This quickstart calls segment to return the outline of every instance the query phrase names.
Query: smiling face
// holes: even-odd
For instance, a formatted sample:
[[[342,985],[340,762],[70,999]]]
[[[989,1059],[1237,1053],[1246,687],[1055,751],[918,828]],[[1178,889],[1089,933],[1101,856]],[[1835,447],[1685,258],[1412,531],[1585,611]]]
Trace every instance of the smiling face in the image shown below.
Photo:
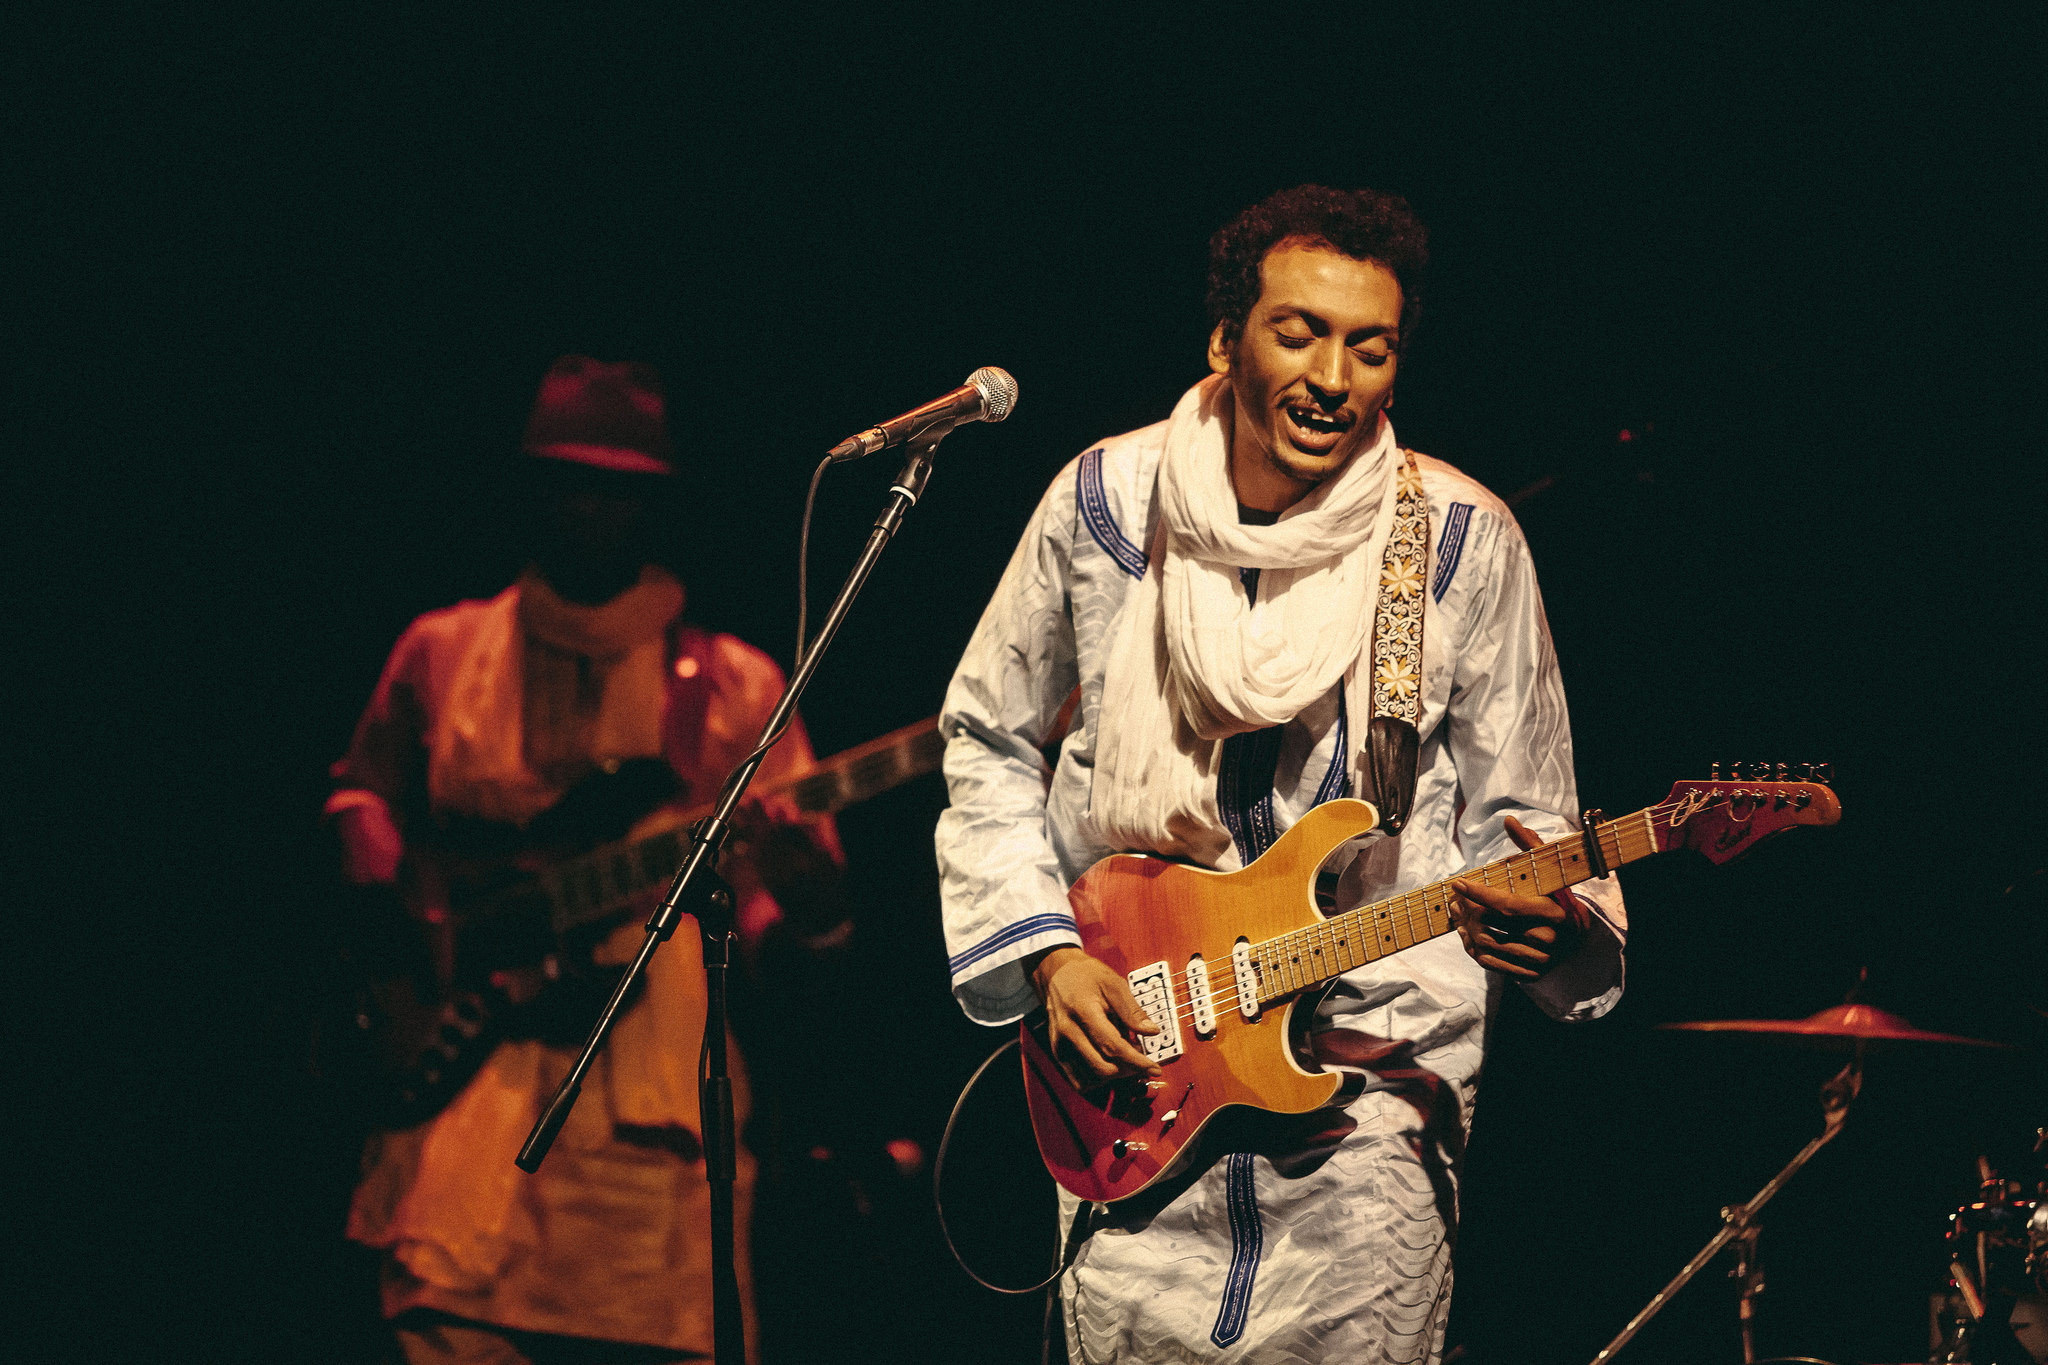
[[[1327,245],[1293,237],[1274,246],[1260,263],[1261,292],[1237,337],[1228,337],[1228,323],[1219,323],[1209,341],[1211,370],[1230,379],[1234,396],[1231,472],[1239,501],[1252,508],[1283,511],[1343,468],[1376,434],[1378,413],[1392,394],[1403,294],[1395,275],[1380,262],[1346,257]]]

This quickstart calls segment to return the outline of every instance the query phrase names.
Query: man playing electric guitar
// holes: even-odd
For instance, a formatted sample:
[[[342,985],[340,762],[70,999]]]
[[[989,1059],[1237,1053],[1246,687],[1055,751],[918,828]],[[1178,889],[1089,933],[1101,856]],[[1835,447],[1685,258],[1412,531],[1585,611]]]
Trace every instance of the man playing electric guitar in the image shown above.
[[[342,760],[327,807],[357,885],[403,884],[414,916],[441,935],[432,973],[461,1003],[460,1025],[486,1014],[498,1040],[454,1092],[372,1140],[349,1216],[348,1236],[385,1252],[382,1304],[407,1362],[594,1360],[663,1362],[711,1354],[709,1209],[699,1136],[697,1070],[704,1017],[701,947],[695,932],[680,933],[652,963],[645,991],[624,1015],[547,1163],[531,1178],[513,1169],[512,1155],[568,1068],[609,984],[601,970],[639,947],[645,913],[601,922],[596,942],[564,943],[542,960],[462,969],[455,932],[463,928],[459,882],[497,864],[514,875],[545,870],[551,843],[609,806],[627,827],[584,830],[585,842],[644,835],[667,814],[708,800],[760,730],[784,685],[774,662],[742,641],[684,625],[682,584],[654,563],[655,509],[672,480],[662,396],[651,368],[565,356],[546,375],[526,436],[535,561],[505,593],[420,617],[400,639]],[[840,847],[830,818],[799,820],[787,800],[751,801],[723,866],[736,891],[741,938],[751,950],[772,933],[814,943],[844,935],[837,894]],[[799,721],[768,755],[755,790],[769,790],[811,767],[812,751]],[[741,1287],[748,1293],[747,1218],[755,1162],[742,1148],[738,1194]]]
[[[1319,878],[1318,901],[1338,911],[1451,876],[1576,825],[1576,795],[1566,706],[1528,550],[1505,505],[1447,464],[1399,448],[1385,412],[1419,311],[1425,232],[1401,199],[1304,185],[1251,207],[1211,241],[1209,376],[1184,396],[1166,422],[1100,442],[1061,472],[1035,512],[951,683],[942,720],[951,803],[936,833],[954,991],[970,1018],[1001,1025],[1045,1007],[1050,1048],[1078,1082],[1160,1073],[1136,1043],[1157,1032],[1123,976],[1081,950],[1066,890],[1101,857],[1139,850],[1226,871],[1251,863],[1312,807],[1347,794],[1378,807],[1381,829],[1344,845]],[[1227,1139],[1145,1192],[1088,1220],[1060,1287],[1068,1351],[1074,1361],[1436,1361],[1448,1310],[1457,1180],[1489,1019],[1510,980],[1561,1020],[1604,1014],[1620,996],[1625,918],[1611,876],[1548,900],[1462,883],[1458,941],[1443,936],[1345,973],[1314,1009],[1302,1047],[1309,1064],[1353,1072],[1341,1106]],[[1079,710],[1049,775],[1038,750],[1074,688]]]

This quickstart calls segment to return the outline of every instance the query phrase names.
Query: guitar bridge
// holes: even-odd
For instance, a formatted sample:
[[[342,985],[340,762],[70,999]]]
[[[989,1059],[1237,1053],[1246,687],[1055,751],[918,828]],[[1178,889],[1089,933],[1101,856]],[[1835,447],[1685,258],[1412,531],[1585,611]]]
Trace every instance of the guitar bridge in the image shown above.
[[[1149,1061],[1159,1065],[1181,1056],[1184,1050],[1180,1033],[1177,1005],[1170,970],[1166,962],[1161,961],[1130,971],[1128,978],[1137,1002],[1161,1031],[1154,1035],[1137,1034],[1135,1039]]]

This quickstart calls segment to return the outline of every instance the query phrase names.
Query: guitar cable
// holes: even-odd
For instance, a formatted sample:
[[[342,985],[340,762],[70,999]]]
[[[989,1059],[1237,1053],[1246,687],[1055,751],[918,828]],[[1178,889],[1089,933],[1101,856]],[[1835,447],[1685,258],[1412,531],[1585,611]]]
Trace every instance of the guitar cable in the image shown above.
[[[945,1245],[960,1269],[979,1286],[1000,1294],[1021,1295],[1044,1291],[1062,1276],[1075,1259],[1090,1227],[1093,1206],[1083,1201],[1072,1224],[1055,1248],[1055,1265],[1050,1276],[1024,1288],[997,1285],[979,1274],[963,1257],[953,1239],[943,1205],[942,1184],[945,1161],[961,1112],[970,1094],[986,1072],[1006,1052],[1018,1046],[1018,1039],[1012,1036],[988,1056],[971,1075],[953,1105],[935,1155],[933,1171],[934,1208]],[[808,626],[808,556],[815,501],[824,473],[835,461],[829,455],[815,467],[808,486],[800,530],[796,641],[791,674],[802,668],[805,657]],[[756,752],[766,752],[781,736],[781,730],[763,740]],[[700,1075],[708,1053],[708,1035],[700,1052]]]
[[[942,1185],[944,1164],[959,1117],[970,1094],[990,1067],[1009,1050],[1018,1046],[1018,1038],[1012,1037],[999,1046],[971,1075],[954,1103],[940,1140],[933,1166],[933,1198],[940,1229],[948,1251],[965,1274],[983,1288],[1005,1295],[1025,1295],[1046,1289],[1061,1277],[1077,1257],[1081,1245],[1092,1228],[1091,1214],[1096,1206],[1084,1201],[1077,1210],[1073,1223],[1055,1247],[1055,1268],[1045,1279],[1026,1287],[1009,1287],[990,1282],[969,1265],[952,1238],[943,1206]]]

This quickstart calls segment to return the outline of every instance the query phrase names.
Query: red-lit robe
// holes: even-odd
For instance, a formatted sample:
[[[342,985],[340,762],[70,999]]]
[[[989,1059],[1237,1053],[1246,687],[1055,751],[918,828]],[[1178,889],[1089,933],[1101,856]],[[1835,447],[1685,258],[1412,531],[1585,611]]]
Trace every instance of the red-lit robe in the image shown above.
[[[551,1154],[536,1176],[517,1171],[511,1158],[575,1054],[531,1040],[504,1042],[448,1108],[422,1125],[373,1138],[349,1215],[348,1236],[387,1252],[383,1294],[387,1317],[421,1306],[508,1328],[711,1352],[708,1192],[701,1157],[696,1071],[704,1014],[700,941],[684,931],[654,957],[643,997],[622,1017]],[[433,840],[473,820],[524,823],[604,760],[664,756],[681,780],[683,805],[706,801],[749,746],[784,688],[780,669],[765,655],[735,638],[679,625],[680,585],[653,569],[635,590],[600,609],[562,602],[532,573],[494,599],[462,603],[418,618],[396,645],[346,755],[334,765],[329,812],[380,802],[396,816],[415,864],[431,864]],[[761,791],[812,766],[812,749],[799,721],[768,756],[755,786]],[[732,869],[743,934],[760,935],[780,911],[745,865]],[[741,1289],[751,1304],[746,1245],[755,1160],[741,1148],[738,1192]],[[623,961],[642,941],[641,923],[631,919],[602,948],[599,957]],[[812,828],[835,858],[839,848],[829,820]],[[735,1087],[744,1118],[747,1078],[735,1059]]]

